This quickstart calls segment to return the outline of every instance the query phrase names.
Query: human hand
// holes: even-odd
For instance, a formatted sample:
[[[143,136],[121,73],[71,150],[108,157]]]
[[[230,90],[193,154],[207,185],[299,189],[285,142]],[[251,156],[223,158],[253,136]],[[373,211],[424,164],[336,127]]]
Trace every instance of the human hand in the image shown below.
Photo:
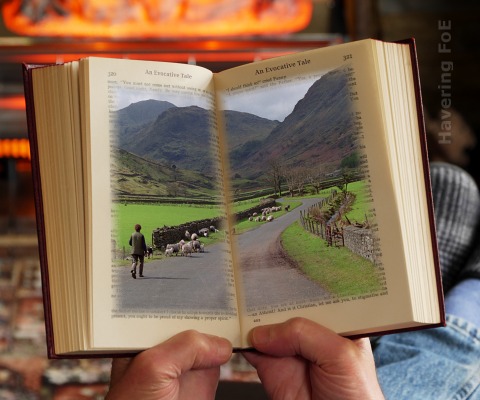
[[[110,388],[105,400],[139,399],[146,400],[214,399],[218,383],[220,371],[220,366],[228,361],[232,353],[232,345],[225,339],[214,336],[202,334],[195,331],[186,331],[175,336],[165,342],[143,352],[132,358],[119,358],[113,360],[112,365]]]
[[[274,400],[293,399],[384,399],[377,379],[371,347],[368,339],[349,340],[340,336],[326,328],[306,319],[294,318],[284,323],[257,327],[250,333],[251,343],[258,352],[245,352],[244,357],[256,368],[261,381],[269,397]]]

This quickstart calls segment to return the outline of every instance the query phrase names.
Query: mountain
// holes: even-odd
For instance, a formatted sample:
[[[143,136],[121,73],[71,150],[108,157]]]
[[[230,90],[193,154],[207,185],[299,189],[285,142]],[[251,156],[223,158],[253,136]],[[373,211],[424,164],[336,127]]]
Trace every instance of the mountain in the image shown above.
[[[345,157],[355,151],[355,146],[353,138],[355,131],[351,113],[352,109],[346,77],[342,70],[338,69],[325,74],[312,85],[304,97],[298,102],[290,115],[274,129],[262,142],[257,144],[243,159],[233,156],[232,161],[231,171],[250,178],[255,179],[263,175],[268,168],[268,161],[275,159],[290,167],[303,166],[331,163],[339,163]]]
[[[269,161],[276,160],[288,168],[305,167],[328,164],[336,166],[356,150],[354,139],[355,130],[352,115],[352,110],[347,81],[342,69],[328,72],[315,82],[283,122],[273,121],[250,114],[234,111],[225,111],[231,174],[245,180],[245,184],[261,185],[269,171]],[[211,141],[211,112],[197,106],[175,107],[171,103],[148,100],[130,105],[119,113],[119,123],[128,128],[129,136],[119,141],[122,149],[143,159],[167,166],[171,169],[186,170],[211,177],[215,175],[216,170],[212,151],[214,147]]]
[[[273,129],[279,125],[280,121],[270,120],[248,113],[229,110],[225,110],[224,115],[228,140],[229,152],[236,151],[245,146],[250,147],[249,143],[254,142],[263,141],[270,133]]]
[[[139,130],[126,141],[122,147],[128,151],[144,158],[170,165],[175,165],[179,168],[192,170],[206,174],[214,174],[211,145],[211,126],[210,122],[211,118],[210,112],[197,106],[188,107],[171,107],[158,116],[154,122]]]
[[[139,196],[146,196],[150,197],[161,196],[180,196],[193,198],[198,197],[215,197],[217,194],[215,190],[215,183],[211,178],[192,171],[173,168],[171,165],[153,162],[137,156],[124,150],[118,148],[113,150],[112,165],[111,164],[112,178],[112,190],[114,195],[122,197]]]
[[[140,128],[122,144],[122,148],[141,157],[186,169],[209,175],[214,175],[214,166],[212,157],[211,128],[211,112],[196,106],[187,107],[173,107],[166,110],[156,118],[154,122]],[[272,121],[251,114],[233,111],[226,111],[226,118],[227,130],[236,133],[234,137],[228,139],[229,151],[242,151],[242,147],[255,140],[261,141],[266,138],[274,127],[278,125],[278,121]]]
[[[116,112],[116,121],[118,132],[118,145],[121,146],[133,135],[141,129],[150,124],[157,119],[157,117],[165,111],[176,106],[170,102],[154,100],[151,99],[131,104],[125,108],[121,109]]]

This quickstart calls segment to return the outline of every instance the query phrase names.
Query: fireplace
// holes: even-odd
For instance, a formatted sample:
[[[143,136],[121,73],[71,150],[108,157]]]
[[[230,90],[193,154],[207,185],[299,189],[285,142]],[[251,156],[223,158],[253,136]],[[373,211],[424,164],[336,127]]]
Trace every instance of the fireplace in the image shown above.
[[[145,38],[195,38],[201,36],[220,37],[246,35],[268,35],[288,34],[304,29],[310,22],[313,8],[311,0],[131,0],[127,1],[101,0],[67,1],[63,0],[11,0],[4,3],[2,9],[3,19],[6,27],[17,34],[24,36],[74,37]]]
[[[121,1],[106,0],[6,0],[0,3],[0,150],[0,187],[7,196],[2,196],[0,219],[0,233],[34,228],[34,206],[17,206],[25,199],[32,203],[32,192],[23,188],[29,181],[29,166],[28,150],[21,67],[21,63],[52,63],[65,62],[88,56],[115,57],[198,64],[217,71],[245,63],[303,50],[325,46],[343,41],[343,35],[325,33],[325,22],[334,2],[326,0],[128,0]],[[20,219],[25,219],[31,223],[19,223]]]
[[[298,51],[330,45],[344,40],[343,35],[328,33],[325,26],[333,1],[321,0],[238,0],[224,1],[202,0],[4,0],[0,5],[0,192],[0,273],[22,278],[9,281],[8,288],[13,297],[6,303],[0,299],[0,309],[18,310],[25,299],[41,305],[36,251],[36,229],[24,100],[21,63],[54,63],[65,62],[89,56],[115,57],[199,64],[217,72],[241,64]],[[14,368],[22,378],[22,394],[46,389],[53,398],[62,388],[48,382],[46,371],[56,369],[55,363],[48,363],[44,358],[41,307],[37,306],[39,311],[33,320],[38,335],[25,344],[29,347],[28,368]],[[74,371],[79,368],[96,374],[92,384],[75,385],[76,389],[101,393],[106,385],[104,368],[108,376],[109,362],[105,360],[83,361],[61,366],[62,371]],[[8,353],[11,360],[28,359],[13,353],[18,344],[11,340],[11,332],[0,330],[0,354]],[[228,379],[255,380],[255,375],[247,371],[239,375],[236,371],[247,368],[242,364],[223,372]],[[26,276],[33,287],[29,292],[23,287]],[[225,393],[224,398],[229,398],[233,389],[222,387]],[[19,316],[12,311],[10,315],[12,320]],[[11,367],[0,365],[2,371]]]

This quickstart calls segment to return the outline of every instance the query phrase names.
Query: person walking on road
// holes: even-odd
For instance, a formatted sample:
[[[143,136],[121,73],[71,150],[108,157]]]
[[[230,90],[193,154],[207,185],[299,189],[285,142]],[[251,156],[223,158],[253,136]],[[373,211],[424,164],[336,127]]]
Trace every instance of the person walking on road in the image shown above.
[[[134,228],[135,232],[130,237],[129,244],[132,248],[132,268],[131,270],[132,278],[136,279],[137,265],[139,263],[139,276],[143,277],[144,256],[147,248],[144,235],[140,232],[141,228],[141,224],[136,224]]]

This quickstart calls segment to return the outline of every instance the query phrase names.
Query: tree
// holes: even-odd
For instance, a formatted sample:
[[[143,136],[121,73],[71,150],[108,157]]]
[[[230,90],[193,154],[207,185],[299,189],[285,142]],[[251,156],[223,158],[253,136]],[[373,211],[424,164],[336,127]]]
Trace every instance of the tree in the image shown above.
[[[346,168],[342,170],[342,179],[344,187],[343,191],[345,196],[346,196],[348,188],[348,183],[352,182],[355,180],[355,176],[352,170]]]
[[[306,176],[307,181],[315,190],[316,194],[320,194],[319,193],[322,188],[322,182],[324,181],[325,175],[325,174],[322,167],[318,167],[309,171],[307,177]]]
[[[283,170],[283,174],[285,178],[285,181],[292,197],[294,196],[295,191],[299,193],[300,196],[303,192],[305,183],[308,175],[306,170],[301,167],[285,167]]]
[[[282,162],[277,158],[272,158],[268,160],[268,167],[267,178],[269,183],[273,188],[274,194],[280,197],[282,196],[281,184],[283,179],[282,174],[283,167],[282,166]]]

